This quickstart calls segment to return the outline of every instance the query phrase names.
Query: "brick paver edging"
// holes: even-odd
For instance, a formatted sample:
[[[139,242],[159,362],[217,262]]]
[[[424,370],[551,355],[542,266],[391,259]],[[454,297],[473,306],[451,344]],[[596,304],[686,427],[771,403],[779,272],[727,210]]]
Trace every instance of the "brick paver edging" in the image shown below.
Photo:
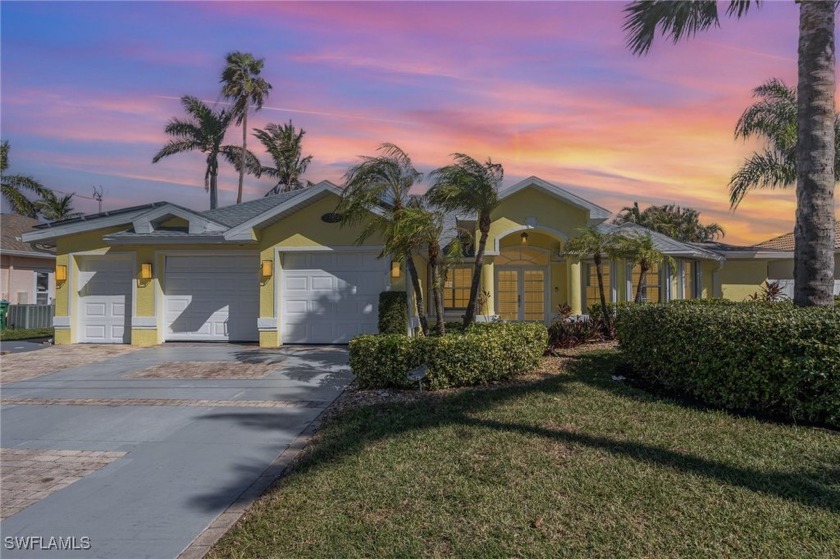
[[[316,408],[325,406],[325,402],[321,401],[252,400],[199,400],[177,399],[104,399],[82,398],[3,398],[0,403],[4,405],[70,405],[93,406],[161,406],[210,407],[246,407],[269,408]]]
[[[243,493],[201,533],[194,540],[176,559],[202,559],[216,542],[239,520],[250,506],[278,479],[284,475],[290,466],[305,448],[320,426],[325,414],[326,408],[262,473]]]

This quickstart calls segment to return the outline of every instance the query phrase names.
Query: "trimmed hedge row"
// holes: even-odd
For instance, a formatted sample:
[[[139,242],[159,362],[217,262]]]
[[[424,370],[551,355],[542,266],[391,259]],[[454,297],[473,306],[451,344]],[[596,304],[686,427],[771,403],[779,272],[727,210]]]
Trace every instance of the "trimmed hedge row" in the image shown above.
[[[616,331],[621,349],[635,373],[656,384],[726,408],[757,411],[802,420],[840,426],[840,311],[822,308],[797,308],[790,304],[736,303],[704,304],[674,304],[629,306],[620,308]]]
[[[406,335],[408,328],[408,312],[407,295],[405,291],[388,291],[379,293],[378,322],[378,330],[380,334],[399,334]]]
[[[463,334],[410,338],[403,335],[361,335],[349,342],[349,362],[360,388],[415,388],[418,382],[407,380],[406,374],[410,369],[424,364],[429,367],[423,386],[433,389],[489,383],[532,371],[539,365],[547,343],[547,332],[544,325],[531,323],[486,323],[473,325]]]

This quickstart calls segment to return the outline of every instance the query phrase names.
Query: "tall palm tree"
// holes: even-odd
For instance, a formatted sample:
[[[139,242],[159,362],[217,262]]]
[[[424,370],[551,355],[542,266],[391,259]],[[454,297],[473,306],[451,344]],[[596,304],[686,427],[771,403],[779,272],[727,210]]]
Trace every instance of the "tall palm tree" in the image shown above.
[[[735,137],[746,140],[752,138],[762,139],[765,144],[763,151],[755,153],[749,157],[733,176],[729,184],[731,208],[736,208],[749,191],[758,188],[786,188],[796,185],[797,175],[796,167],[797,117],[797,88],[789,87],[784,81],[773,78],[753,90],[754,97],[759,100],[746,109],[736,124]],[[834,120],[835,138],[835,182],[840,176],[840,150],[837,145],[840,140],[840,115],[836,115]]]
[[[672,257],[663,254],[656,246],[651,235],[648,233],[644,235],[623,234],[618,238],[612,250],[615,255],[624,257],[640,267],[640,274],[634,299],[636,303],[642,302],[642,287],[646,284],[647,274],[653,266],[666,261],[673,268],[677,267]]]
[[[475,320],[476,306],[486,245],[489,234],[491,213],[499,204],[498,189],[503,179],[504,173],[502,165],[493,163],[490,158],[483,164],[465,154],[457,153],[453,155],[456,163],[438,169],[432,172],[434,183],[428,192],[429,202],[447,211],[463,211],[477,214],[480,235],[477,249],[475,253],[475,262],[471,285],[469,302],[464,315],[464,328],[468,327]]]
[[[611,258],[619,254],[617,235],[610,233],[603,233],[595,226],[579,229],[577,235],[569,239],[564,249],[564,254],[580,257],[593,257],[605,329],[607,333],[611,332],[611,317],[608,311],[602,271],[603,257]]]
[[[242,143],[241,158],[238,166],[239,170],[239,178],[236,204],[242,203],[244,174],[248,167],[245,160],[247,149],[247,122],[250,106],[254,105],[256,111],[260,110],[272,87],[264,78],[260,77],[260,73],[264,65],[264,59],[255,59],[252,54],[235,51],[227,54],[225,67],[221,74],[222,92],[223,97],[233,102],[233,113],[237,124],[242,126]]]
[[[304,184],[301,180],[301,176],[306,170],[312,159],[312,154],[302,158],[302,138],[306,132],[302,128],[297,130],[290,120],[288,124],[281,125],[270,123],[263,129],[254,129],[254,135],[263,145],[273,161],[275,167],[262,166],[261,173],[277,180],[277,184],[267,192],[266,196],[297,189],[304,188]]]
[[[43,197],[52,193],[49,189],[31,177],[22,175],[11,175],[4,173],[8,168],[10,145],[8,141],[1,141],[0,146],[0,189],[2,189],[2,196],[8,204],[10,209],[15,213],[32,218],[36,218],[38,214],[37,202],[27,197],[24,191],[28,191],[38,196]]]
[[[244,158],[246,166],[259,173],[259,162],[255,156],[249,152],[243,152],[239,146],[222,145],[228,127],[233,118],[233,113],[223,109],[216,112],[197,98],[190,96],[185,96],[180,100],[188,116],[187,119],[172,118],[165,127],[165,132],[173,138],[153,157],[152,163],[156,163],[167,156],[193,151],[199,151],[206,154],[205,189],[210,191],[210,208],[215,209],[218,205],[218,172],[220,155],[238,168]]]
[[[634,223],[684,242],[710,242],[725,234],[723,227],[716,223],[712,223],[705,225],[700,222],[700,214],[697,210],[690,208],[685,208],[672,204],[650,206],[641,212],[638,202],[634,202],[632,206],[625,207],[615,216],[614,223]]]
[[[794,303],[798,306],[833,306],[835,146],[835,16],[836,2],[820,0],[799,0],[798,86],[797,91],[796,189],[797,201],[794,259]],[[634,53],[643,54],[649,50],[658,31],[676,41],[719,24],[717,1],[707,0],[670,2],[661,0],[647,2],[636,0],[626,7],[625,30],[628,34],[628,46]],[[726,13],[739,18],[745,15],[754,3],[749,0],[730,0]]]
[[[36,202],[38,211],[43,217],[49,221],[56,221],[78,217],[85,214],[74,211],[72,204],[72,199],[75,194],[68,194],[60,197],[51,191],[46,195],[42,195],[42,198]]]
[[[401,211],[407,206],[410,199],[409,191],[414,184],[422,180],[423,174],[415,169],[409,156],[395,144],[385,143],[378,148],[379,156],[362,156],[362,161],[348,170],[344,176],[344,189],[342,198],[336,210],[342,217],[341,226],[354,225],[362,225],[362,232],[357,240],[359,244],[372,235],[378,233],[388,238],[388,232],[401,217]],[[428,324],[423,302],[421,286],[412,253],[408,251],[390,256],[405,260],[408,273],[414,290],[417,314],[424,335],[428,335]],[[376,214],[384,212],[384,218]]]

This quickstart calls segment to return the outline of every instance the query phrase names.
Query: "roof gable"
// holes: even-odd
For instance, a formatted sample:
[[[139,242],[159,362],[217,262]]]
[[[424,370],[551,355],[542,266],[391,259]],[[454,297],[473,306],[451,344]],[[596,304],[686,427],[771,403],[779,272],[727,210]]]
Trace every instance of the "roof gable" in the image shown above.
[[[588,212],[590,221],[601,222],[609,218],[612,214],[607,210],[572,193],[554,184],[535,176],[531,176],[509,187],[502,189],[499,193],[499,199],[502,200],[518,192],[527,188],[537,188],[571,205],[584,210]]]

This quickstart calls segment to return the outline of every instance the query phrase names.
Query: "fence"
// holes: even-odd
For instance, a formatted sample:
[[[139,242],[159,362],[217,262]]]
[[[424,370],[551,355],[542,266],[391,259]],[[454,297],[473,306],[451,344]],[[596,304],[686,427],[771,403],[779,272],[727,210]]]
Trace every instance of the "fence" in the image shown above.
[[[20,304],[22,305],[13,304],[9,306],[6,322],[6,329],[22,329],[45,328],[52,327],[55,310],[55,305]]]

